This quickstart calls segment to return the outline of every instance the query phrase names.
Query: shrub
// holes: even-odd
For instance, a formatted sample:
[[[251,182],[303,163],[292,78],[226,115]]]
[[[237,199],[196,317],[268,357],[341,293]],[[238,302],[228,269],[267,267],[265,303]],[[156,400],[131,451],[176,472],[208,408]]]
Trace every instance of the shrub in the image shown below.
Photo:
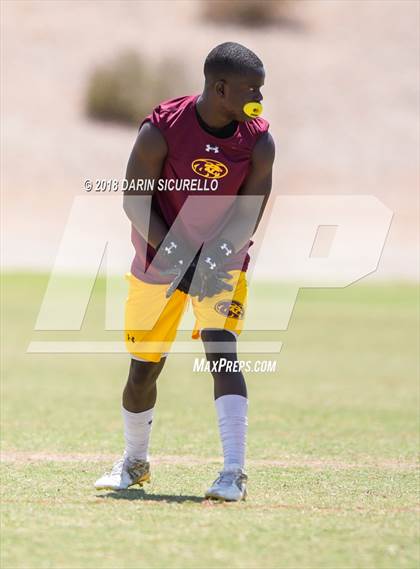
[[[160,101],[183,94],[178,87],[182,81],[182,71],[180,66],[176,61],[168,60],[152,67],[146,64],[136,52],[128,51],[122,53],[113,60],[95,69],[89,78],[86,97],[86,112],[89,117],[100,120],[132,124],[136,124],[156,106]]]
[[[204,19],[220,23],[233,24],[254,27],[269,25],[276,23],[289,23],[289,16],[294,0],[202,0]]]

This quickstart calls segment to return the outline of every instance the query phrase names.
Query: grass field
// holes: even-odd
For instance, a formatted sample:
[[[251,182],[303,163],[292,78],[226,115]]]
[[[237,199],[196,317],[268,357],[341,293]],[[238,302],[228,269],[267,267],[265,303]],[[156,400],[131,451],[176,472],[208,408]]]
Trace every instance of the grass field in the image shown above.
[[[120,493],[94,491],[92,483],[123,449],[119,407],[120,393],[127,375],[128,359],[125,355],[27,354],[29,340],[92,338],[99,334],[104,286],[99,282],[82,333],[32,332],[47,281],[46,275],[9,274],[3,278],[3,343],[2,424],[3,442],[2,487],[2,568],[208,568],[212,567],[312,569],[319,568],[417,568],[419,563],[418,477],[415,466],[418,449],[418,311],[416,286],[407,284],[373,285],[358,283],[345,289],[301,289],[288,331],[245,335],[284,342],[275,374],[249,374],[247,378],[250,400],[248,465],[249,499],[241,504],[213,504],[202,500],[203,491],[216,475],[221,463],[210,376],[192,373],[192,355],[172,355],[160,380],[158,403],[152,441],[153,479],[144,491],[135,489]],[[276,297],[275,285],[254,285],[265,302]]]

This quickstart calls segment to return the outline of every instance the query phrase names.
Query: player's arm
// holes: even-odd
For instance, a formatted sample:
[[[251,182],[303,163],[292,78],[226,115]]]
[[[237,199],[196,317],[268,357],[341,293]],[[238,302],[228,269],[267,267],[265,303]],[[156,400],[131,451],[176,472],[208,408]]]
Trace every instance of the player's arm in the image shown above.
[[[168,150],[164,135],[151,123],[146,121],[140,129],[129,159],[126,172],[126,178],[129,184],[138,180],[153,180],[153,187],[155,187],[160,176]],[[168,233],[168,228],[157,212],[153,211],[144,200],[145,196],[151,197],[153,189],[148,191],[126,191],[123,200],[123,207],[125,212],[137,231],[155,250]]]
[[[200,301],[206,296],[212,296],[224,290],[230,290],[224,279],[230,279],[229,274],[224,271],[223,267],[231,255],[238,251],[248,244],[251,237],[256,231],[263,214],[271,191],[272,181],[272,170],[275,154],[275,146],[272,136],[267,132],[257,142],[253,150],[251,169],[238,195],[232,211],[218,235],[213,242],[206,244],[198,264],[198,270],[201,280],[201,288],[198,296]]]
[[[275,146],[274,141],[270,133],[267,132],[260,137],[253,150],[251,169],[237,196],[259,196],[258,200],[238,198],[235,203],[233,214],[222,231],[221,234],[222,238],[230,242],[236,251],[244,247],[257,229],[262,217],[268,201],[271,192],[272,182],[272,171],[275,155]]]
[[[275,154],[275,145],[272,137],[268,132],[261,136],[254,147],[250,172],[241,188],[233,207],[218,235],[212,242],[206,245],[202,262],[207,264],[207,270],[219,270],[233,253],[238,251],[248,244],[250,239],[255,232],[263,215],[271,191],[272,181],[272,170]]]
[[[157,212],[145,202],[144,196],[152,197],[153,189],[146,191],[128,191],[124,193],[123,204],[124,210],[136,229],[144,239],[158,252],[158,256],[164,265],[163,273],[171,277],[172,281],[168,294],[172,294],[179,284],[194,256],[188,245],[180,241],[169,229],[166,223]],[[134,188],[138,180],[153,180],[153,188],[155,188],[162,171],[168,150],[165,139],[157,127],[148,122],[141,127],[128,162],[126,177],[130,188],[130,182],[135,182]]]

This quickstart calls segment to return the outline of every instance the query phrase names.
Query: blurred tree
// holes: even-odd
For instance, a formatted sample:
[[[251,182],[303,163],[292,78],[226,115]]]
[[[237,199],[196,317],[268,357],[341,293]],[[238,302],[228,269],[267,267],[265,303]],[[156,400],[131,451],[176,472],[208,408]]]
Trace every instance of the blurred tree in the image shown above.
[[[269,25],[275,23],[288,25],[292,23],[290,16],[296,0],[202,0],[203,8],[203,16],[205,20],[210,21],[254,27]]]
[[[180,89],[183,79],[182,67],[176,60],[167,59],[156,65],[150,66],[145,64],[141,57],[135,51],[127,51],[122,53],[113,60],[93,70],[88,82],[85,107],[88,116],[95,119],[131,124],[138,124],[160,101],[184,94]],[[185,86],[183,91],[188,91]]]

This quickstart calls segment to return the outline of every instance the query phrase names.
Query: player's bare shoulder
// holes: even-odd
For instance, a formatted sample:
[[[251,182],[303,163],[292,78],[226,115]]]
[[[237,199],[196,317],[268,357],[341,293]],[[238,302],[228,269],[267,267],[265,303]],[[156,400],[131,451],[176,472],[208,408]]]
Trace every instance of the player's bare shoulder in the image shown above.
[[[269,132],[264,132],[258,139],[254,147],[252,154],[250,171],[239,193],[241,195],[263,195],[268,198],[271,191],[272,181],[272,171],[275,155],[275,146],[273,138]]]
[[[131,189],[134,180],[134,189],[125,192],[124,197],[124,208],[128,216],[129,214],[128,208],[131,208],[134,202],[128,198],[134,195],[145,195],[137,191],[137,187],[139,179],[144,183],[149,180],[153,181],[159,177],[168,152],[167,144],[163,135],[157,127],[146,120],[140,128],[127,164],[126,178]]]
[[[253,150],[252,157],[252,162],[254,166],[263,167],[264,169],[271,168],[274,162],[275,156],[275,143],[273,138],[270,132],[266,131],[260,136],[255,145]]]
[[[144,122],[139,131],[134,145],[133,152],[136,154],[137,158],[145,157],[149,158],[161,158],[165,157],[168,151],[168,147],[164,136],[160,130],[150,121]]]

